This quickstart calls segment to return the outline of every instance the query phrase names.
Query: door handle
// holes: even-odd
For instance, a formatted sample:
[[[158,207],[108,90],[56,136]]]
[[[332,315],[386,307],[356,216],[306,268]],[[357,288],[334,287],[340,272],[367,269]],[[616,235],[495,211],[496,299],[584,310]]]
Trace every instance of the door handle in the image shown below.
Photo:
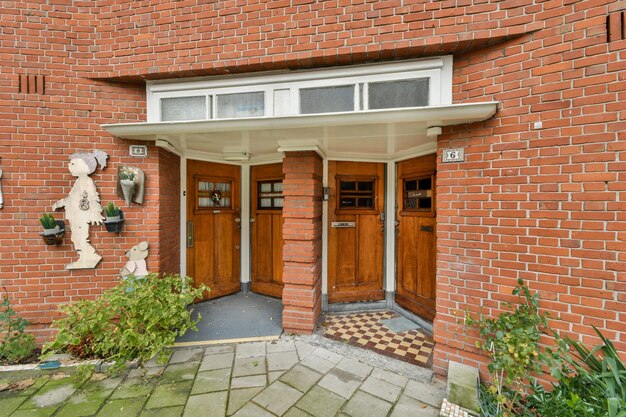
[[[192,248],[194,243],[194,226],[192,221],[188,221],[187,224],[187,248]]]

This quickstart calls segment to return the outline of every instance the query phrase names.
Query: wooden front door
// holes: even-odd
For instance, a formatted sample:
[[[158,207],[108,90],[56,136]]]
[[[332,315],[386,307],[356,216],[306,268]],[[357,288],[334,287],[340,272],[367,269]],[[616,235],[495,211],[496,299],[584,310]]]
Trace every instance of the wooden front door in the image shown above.
[[[206,284],[211,290],[204,299],[213,298],[240,291],[240,166],[187,160],[187,274],[193,278],[196,285]]]
[[[328,231],[328,292],[329,302],[352,302],[384,299],[383,280],[384,224],[384,164],[376,163],[344,162],[329,161],[329,181],[330,195],[328,209],[329,218]]]
[[[397,167],[397,278],[396,301],[399,305],[428,320],[432,321],[435,317],[436,235],[436,213],[435,209],[436,197],[436,156],[435,154],[400,162]]]
[[[282,280],[283,264],[282,251],[283,247],[282,230],[283,221],[282,214],[283,200],[284,202],[282,184],[283,180],[282,163],[268,165],[253,166],[251,170],[251,271],[251,287],[252,291],[275,297],[282,297],[283,284]]]

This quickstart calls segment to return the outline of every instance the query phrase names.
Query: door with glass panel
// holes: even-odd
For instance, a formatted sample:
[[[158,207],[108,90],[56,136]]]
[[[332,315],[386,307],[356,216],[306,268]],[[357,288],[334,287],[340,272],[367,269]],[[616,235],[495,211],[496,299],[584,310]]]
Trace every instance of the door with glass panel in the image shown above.
[[[397,163],[397,277],[396,302],[408,310],[432,322],[435,316],[436,274],[436,154],[421,157]]]
[[[282,212],[283,204],[283,182],[282,163],[251,167],[251,290],[258,293],[280,298],[282,297],[283,284],[282,280],[283,266],[282,250],[283,246],[282,230],[283,224]]]
[[[240,291],[240,167],[238,166],[187,160],[187,274],[193,278],[196,285],[206,284],[211,290],[205,297],[205,299],[218,297]]]
[[[329,161],[329,186],[330,192],[328,210],[328,294],[329,302],[352,302],[384,299],[383,280],[384,228],[384,189],[385,175],[384,164],[373,163]]]

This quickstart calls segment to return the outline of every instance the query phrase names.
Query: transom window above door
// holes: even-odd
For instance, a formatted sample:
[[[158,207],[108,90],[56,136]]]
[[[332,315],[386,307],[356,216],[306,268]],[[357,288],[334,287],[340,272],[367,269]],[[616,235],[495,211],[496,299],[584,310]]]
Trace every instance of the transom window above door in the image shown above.
[[[183,121],[300,115],[345,112],[355,112],[397,108],[420,107],[451,103],[452,58],[448,56],[421,60],[328,69],[283,72],[278,74],[222,77],[214,77],[199,81],[149,82],[147,87],[148,99],[148,121]]]

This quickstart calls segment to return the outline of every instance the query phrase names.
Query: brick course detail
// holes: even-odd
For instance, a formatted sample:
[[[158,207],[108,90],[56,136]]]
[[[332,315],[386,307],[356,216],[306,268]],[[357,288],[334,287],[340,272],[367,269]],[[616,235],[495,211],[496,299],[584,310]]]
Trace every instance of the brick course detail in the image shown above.
[[[323,166],[321,158],[315,151],[305,152],[286,152],[283,161],[283,193],[285,197],[283,211],[283,259],[284,263],[283,276],[283,326],[285,331],[296,333],[311,333],[314,329],[321,312],[322,219],[322,186]]]

